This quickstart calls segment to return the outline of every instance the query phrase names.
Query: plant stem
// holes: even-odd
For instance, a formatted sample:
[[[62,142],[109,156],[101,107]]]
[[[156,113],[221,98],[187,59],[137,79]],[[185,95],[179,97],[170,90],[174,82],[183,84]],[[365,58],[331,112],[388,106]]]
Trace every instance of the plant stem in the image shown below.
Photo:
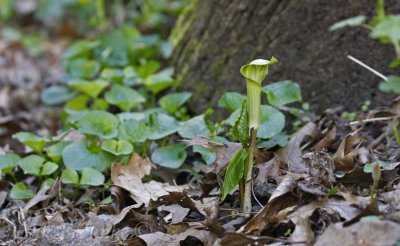
[[[243,204],[242,208],[245,213],[250,213],[252,210],[251,200],[252,188],[252,176],[253,172],[252,172],[256,147],[256,143],[257,129],[251,128],[250,135],[250,143],[248,151],[249,155],[248,154],[248,159],[245,171],[245,190],[243,196]]]

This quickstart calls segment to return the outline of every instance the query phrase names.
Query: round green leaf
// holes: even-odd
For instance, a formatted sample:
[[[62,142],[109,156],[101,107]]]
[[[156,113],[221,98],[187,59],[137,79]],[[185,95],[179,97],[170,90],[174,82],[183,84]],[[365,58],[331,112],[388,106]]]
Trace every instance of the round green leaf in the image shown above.
[[[176,120],[172,117],[162,113],[153,113],[149,115],[148,123],[150,130],[150,135],[147,137],[151,140],[155,140],[163,138],[167,136],[176,132],[179,128],[180,127]]]
[[[28,200],[34,197],[34,192],[28,189],[24,183],[20,182],[19,182],[14,185],[10,192],[10,196],[12,199],[19,200]]]
[[[180,107],[187,102],[192,95],[192,93],[188,92],[181,92],[177,93],[174,93],[167,95],[163,97],[159,100],[160,107],[167,111],[167,112],[172,113],[176,112],[179,108]]]
[[[193,148],[193,152],[199,153],[202,157],[206,164],[212,164],[216,159],[216,154],[213,150],[200,145],[194,145]]]
[[[41,94],[41,99],[44,104],[49,105],[58,105],[67,101],[72,98],[73,94],[67,87],[61,86],[51,86],[51,87],[44,89],[42,93]]]
[[[259,129],[257,133],[257,137],[260,138],[267,139],[265,138],[270,138],[278,134],[284,129],[285,123],[285,116],[280,111],[273,107],[266,105],[262,105],[261,108],[261,120],[260,118],[261,123]]]
[[[46,144],[46,139],[42,137],[40,137],[32,133],[26,132],[21,132],[14,134],[12,137],[22,143],[28,146],[38,153],[41,153]]]
[[[150,133],[149,127],[142,121],[130,119],[121,123],[119,127],[119,131],[118,138],[126,140],[132,142],[132,143],[137,142],[144,142],[149,137]]]
[[[400,27],[399,29],[400,23],[400,15],[390,15],[386,17],[381,21],[374,27],[373,28],[370,34],[371,38],[388,38],[393,42],[399,42],[400,38]]]
[[[240,109],[242,105],[244,100],[246,100],[246,96],[236,92],[227,92],[223,94],[223,96],[219,99],[218,104],[218,106],[226,109],[231,112],[233,112],[236,110]]]
[[[204,117],[204,115],[199,115],[183,123],[180,128],[178,132],[181,137],[190,139],[194,138],[197,136],[208,137],[212,134],[211,133],[206,124]]]
[[[113,160],[111,155],[101,150],[98,150],[97,153],[92,153],[87,147],[87,143],[84,141],[80,142],[76,142],[69,145],[65,147],[62,153],[63,160],[66,167],[75,170],[81,170],[86,167],[91,167],[96,169],[102,171],[106,170],[110,165]]]
[[[160,71],[159,73],[155,74],[149,76],[145,79],[144,84],[153,94],[157,94],[161,91],[177,83],[177,81],[172,79],[171,74],[172,74],[170,70],[166,69],[167,70]]]
[[[94,135],[107,139],[115,137],[117,135],[118,119],[112,114],[104,111],[92,110],[94,111],[89,111],[80,118],[77,123],[77,126],[80,132],[87,134]]]
[[[101,68],[101,64],[97,61],[93,60],[81,59],[73,59],[75,60],[68,61],[66,64],[66,71],[74,78],[89,79],[93,79],[99,72]]]
[[[56,163],[52,162],[45,162],[41,169],[40,176],[44,176],[49,175],[53,173],[58,169],[58,165]]]
[[[158,165],[170,168],[178,168],[183,164],[185,160],[187,155],[185,150],[186,146],[187,145],[179,144],[174,144],[168,146],[159,148],[154,151],[151,156],[152,161]]]
[[[64,51],[63,55],[63,59],[68,59],[80,57],[89,57],[90,54],[92,50],[100,44],[98,41],[79,40],[74,42]]]
[[[62,158],[62,150],[72,142],[61,141],[48,147],[46,151],[47,155],[51,160],[55,162],[59,162]]]
[[[75,170],[67,168],[68,169],[63,170],[61,177],[61,182],[65,184],[79,184],[79,178],[78,174]]]
[[[83,185],[98,186],[104,184],[105,178],[103,174],[97,170],[90,168],[85,168],[82,170],[80,184]]]
[[[276,107],[282,106],[293,102],[297,102],[302,100],[300,87],[297,83],[293,83],[293,82],[288,80],[286,81],[282,81],[270,84],[264,87],[263,86],[263,90],[267,95],[268,103]]]
[[[90,99],[91,98],[87,95],[83,95],[83,94],[75,97],[66,103],[64,107],[65,112],[66,112],[69,114],[73,114],[77,112],[83,111],[88,109],[88,106],[87,106]]]
[[[98,96],[109,84],[108,82],[103,80],[87,81],[79,79],[75,79],[68,82],[68,86],[72,87],[71,88],[86,94],[94,98]]]
[[[45,160],[45,159],[40,156],[36,155],[30,155],[20,160],[18,164],[19,164],[20,168],[24,171],[25,174],[29,174],[39,176],[40,174],[41,168]]]
[[[11,169],[15,167],[20,159],[20,158],[17,154],[13,153],[5,153],[7,154],[0,155],[0,171],[4,172],[4,170]]]
[[[111,90],[105,94],[105,99],[106,99],[108,103],[118,106],[122,111],[126,111],[127,112],[138,105],[139,104],[145,102],[146,100],[142,95],[133,89],[127,86],[124,86],[116,84],[117,85],[113,85]]]
[[[102,149],[106,151],[115,155],[125,155],[129,154],[133,152],[133,147],[131,143],[125,140],[116,140],[110,139],[105,141],[104,141],[101,146]]]

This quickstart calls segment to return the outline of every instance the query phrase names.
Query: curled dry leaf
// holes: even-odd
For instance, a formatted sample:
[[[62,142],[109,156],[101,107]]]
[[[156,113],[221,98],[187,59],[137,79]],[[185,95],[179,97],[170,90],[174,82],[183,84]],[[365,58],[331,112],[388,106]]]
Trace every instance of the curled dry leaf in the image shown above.
[[[337,129],[335,125],[332,125],[325,135],[313,148],[316,151],[321,151],[328,148],[335,142],[337,133]]]
[[[275,153],[273,153],[273,156],[268,161],[261,163],[257,164],[255,167],[259,169],[256,179],[262,183],[264,183],[267,177],[276,177],[281,175],[281,169],[287,169],[287,163],[286,163]]]
[[[335,169],[340,171],[347,172],[351,171],[354,167],[355,166],[354,159],[357,155],[358,151],[358,146],[354,148],[354,146],[359,144],[361,142],[361,138],[362,137],[358,136],[358,131],[355,131],[355,132],[348,134],[342,141],[339,147],[333,157],[333,160],[335,165]]]
[[[152,165],[149,159],[140,157],[138,154],[134,153],[129,161],[128,165],[116,164],[112,164],[111,174],[111,178],[114,184],[115,185],[124,189],[130,192],[133,199],[139,204],[145,203],[146,207],[151,199],[156,200],[160,197],[168,194],[168,192],[181,191],[185,189],[189,189],[189,185],[176,186],[172,186],[166,183],[162,183],[155,181],[151,181],[147,183],[142,183],[142,178],[146,175],[150,174],[151,169]]]
[[[311,136],[312,138],[319,135],[319,131],[316,126],[313,122],[309,122],[298,131],[292,137],[289,141],[287,146],[283,148],[278,151],[278,155],[282,158],[283,161],[287,163],[291,172],[298,173],[303,173],[307,171],[307,167],[305,167],[302,161],[302,157],[301,144],[304,140],[306,136]]]

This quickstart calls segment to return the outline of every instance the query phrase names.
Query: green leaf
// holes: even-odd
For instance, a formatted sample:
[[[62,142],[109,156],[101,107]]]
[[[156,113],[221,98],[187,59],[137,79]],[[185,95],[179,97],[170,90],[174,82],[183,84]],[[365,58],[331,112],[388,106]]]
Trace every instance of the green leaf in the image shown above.
[[[52,106],[54,105],[58,105],[66,102],[72,98],[74,94],[74,93],[70,91],[67,87],[63,86],[53,86],[46,88],[42,91],[41,95],[41,99],[44,104]]]
[[[242,105],[244,100],[246,100],[246,96],[236,92],[225,92],[218,102],[218,106],[226,109],[231,112],[233,112],[236,110],[240,109]]]
[[[170,113],[175,113],[181,106],[187,102],[192,95],[192,93],[188,92],[180,92],[178,93],[174,93],[167,95],[163,97],[159,100],[160,107]]]
[[[262,105],[261,108],[261,115],[260,119],[261,123],[259,129],[257,133],[257,137],[265,139],[270,138],[280,133],[281,133],[284,128],[285,124],[285,115],[275,108],[267,105]]]
[[[388,38],[393,42],[399,42],[400,40],[400,27],[399,29],[400,23],[400,15],[389,15],[376,25],[372,30],[370,34],[371,37],[380,39],[383,38]]]
[[[56,163],[50,162],[45,162],[43,166],[42,167],[40,174],[40,176],[44,176],[49,175],[53,173],[58,169],[58,165]]]
[[[129,154],[133,152],[133,148],[132,144],[125,140],[116,140],[111,139],[104,141],[101,146],[101,147],[103,150],[118,156],[119,155],[125,155]]]
[[[285,134],[281,133],[280,133],[265,141],[261,141],[257,143],[257,147],[260,148],[266,149],[270,149],[276,146],[283,147],[287,145],[288,144],[289,136]]]
[[[121,139],[129,141],[133,143],[136,142],[143,142],[147,140],[150,134],[150,132],[149,127],[142,121],[136,120],[130,119],[132,120],[128,120],[121,123],[118,130],[118,138]]]
[[[102,185],[104,184],[105,178],[103,174],[97,170],[90,168],[84,168],[82,171],[81,175],[80,184],[83,185],[97,186]]]
[[[264,91],[267,95],[268,103],[276,107],[282,106],[290,103],[295,102],[302,101],[300,86],[296,83],[294,83],[289,80],[285,80],[287,81],[282,81],[271,84],[264,87],[263,88],[263,93]]]
[[[149,115],[148,120],[148,124],[150,131],[150,135],[149,133],[148,139],[153,140],[161,139],[178,131],[179,127],[180,127],[176,120],[172,117],[162,113],[157,113],[157,112]]]
[[[110,104],[118,106],[121,110],[127,112],[138,105],[139,104],[145,102],[146,100],[142,95],[133,89],[129,87],[115,84],[117,85],[113,85],[112,89],[108,92],[105,94],[105,98]]]
[[[66,70],[71,76],[73,78],[89,79],[89,80],[94,78],[99,72],[101,68],[101,64],[98,62],[94,60],[80,59],[75,59],[77,60],[72,60],[66,63]]]
[[[123,71],[122,69],[112,68],[104,68],[99,76],[100,78],[113,83],[117,83],[122,84],[124,76]]]
[[[98,41],[79,40],[81,41],[76,41],[71,44],[63,53],[62,57],[64,58],[62,59],[68,59],[80,57],[81,58],[88,58],[92,50],[100,44]]]
[[[158,62],[153,60],[151,60],[146,63],[136,67],[135,68],[136,73],[142,78],[146,78],[151,75],[155,73],[161,66],[162,65]]]
[[[221,190],[222,200],[224,200],[229,193],[230,192],[237,186],[244,175],[245,164],[247,157],[248,159],[248,154],[247,150],[243,149],[241,149],[235,153],[232,158],[227,168],[222,189]]]
[[[181,167],[185,160],[187,155],[185,150],[186,146],[187,145],[181,144],[175,144],[159,148],[154,151],[151,156],[152,162],[153,162],[161,166],[162,166],[175,169]]]
[[[94,110],[107,111],[109,107],[109,105],[107,101],[102,98],[96,98],[95,100],[94,98],[92,105],[91,104],[91,109]]]
[[[193,152],[199,153],[202,157],[206,164],[209,165],[213,163],[216,159],[216,154],[213,150],[200,145],[194,145],[193,148]]]
[[[271,60],[259,59],[257,59],[253,61],[248,64],[241,67],[240,72],[242,76],[246,78],[246,80],[250,80],[258,84],[259,85],[261,85],[261,83],[265,78],[267,76],[268,72],[269,65],[271,65],[277,63],[278,61],[275,57],[271,57]]]
[[[41,168],[45,160],[45,159],[40,156],[36,155],[30,155],[20,160],[18,164],[19,164],[20,168],[24,171],[25,174],[29,174],[37,176],[41,175],[40,174]]]
[[[13,153],[9,152],[11,153],[6,153],[2,155],[0,155],[0,171],[7,173],[11,171],[17,164],[19,162],[20,158],[17,154]],[[5,171],[6,169],[7,171],[7,172]]]
[[[329,27],[329,31],[335,31],[342,28],[349,26],[353,26],[352,27],[361,25],[366,21],[367,17],[362,15],[357,16],[353,17],[337,22]]]
[[[110,165],[113,160],[112,156],[106,152],[102,150],[98,150],[95,153],[90,151],[87,146],[87,142],[84,141],[80,142],[75,142],[65,147],[62,153],[64,163],[66,167],[72,169],[77,170],[81,170],[86,167],[91,167],[96,169],[102,171],[106,170]]]
[[[46,144],[46,139],[42,137],[40,137],[32,133],[26,132],[21,132],[14,134],[12,137],[22,143],[28,146],[38,153],[41,153]]]
[[[75,90],[79,91],[88,95],[94,98],[98,96],[109,84],[108,82],[103,80],[87,81],[80,79],[73,79],[68,82],[68,86]]]
[[[19,200],[28,200],[34,197],[34,192],[28,189],[24,183],[20,182],[17,182],[13,187],[10,192],[10,196],[12,199]]]
[[[119,119],[112,114],[104,111],[95,110],[89,111],[80,118],[77,123],[78,130],[83,133],[98,136],[107,139],[115,137],[117,134],[118,120]]]
[[[240,115],[241,111],[241,109],[238,109],[236,110],[232,113],[231,114],[224,122],[224,124],[229,124],[227,125],[233,126],[238,119]]]
[[[379,89],[384,92],[393,92],[399,94],[400,94],[400,76],[389,76],[387,80],[388,81],[382,81],[379,85]]]
[[[234,125],[232,129],[232,137],[236,140],[237,140],[245,147],[247,146],[249,139],[249,134],[248,115],[247,106],[246,101],[243,101],[242,106],[240,113],[240,114]]]
[[[75,170],[67,168],[68,169],[64,169],[61,176],[61,182],[65,184],[79,184],[79,178],[78,174]]]
[[[206,124],[204,114],[197,116],[183,123],[178,132],[178,133],[181,137],[191,139],[197,137],[195,136],[210,137],[211,133]]]
[[[151,75],[147,77],[144,81],[144,85],[154,94],[157,94],[161,91],[177,83],[177,81],[171,78],[172,71],[168,70],[163,70],[156,74]]]
[[[88,109],[88,106],[87,106],[90,99],[91,98],[87,95],[78,95],[66,103],[64,107],[65,112],[69,113],[70,114],[75,114],[73,113],[84,111]]]
[[[47,155],[52,161],[57,162],[61,161],[62,157],[62,152],[66,146],[67,146],[72,142],[68,142],[62,141],[48,147],[46,151]]]

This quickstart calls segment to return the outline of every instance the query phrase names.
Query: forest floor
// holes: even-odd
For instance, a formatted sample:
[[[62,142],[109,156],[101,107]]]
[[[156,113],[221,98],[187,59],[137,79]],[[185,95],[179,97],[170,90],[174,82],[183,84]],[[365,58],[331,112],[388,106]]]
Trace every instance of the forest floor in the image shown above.
[[[279,245],[400,245],[400,191],[398,187],[400,180],[400,145],[397,130],[400,107],[400,98],[386,107],[358,112],[354,120],[347,121],[340,117],[341,112],[329,109],[306,124],[293,134],[285,147],[257,150],[255,170],[252,182],[252,213],[244,213],[241,209],[238,189],[233,190],[222,202],[220,188],[223,182],[220,175],[242,144],[234,142],[216,143],[200,136],[189,140],[177,140],[189,146],[198,145],[212,149],[216,154],[216,160],[210,165],[201,167],[195,172],[184,168],[172,169],[157,167],[148,159],[133,153],[127,165],[112,164],[110,171],[106,171],[106,176],[112,180],[100,187],[72,186],[67,188],[58,180],[51,186],[42,186],[31,199],[23,201],[10,198],[11,182],[4,174],[0,176],[0,245],[264,245],[268,244]],[[58,83],[64,72],[61,65],[61,55],[68,43],[65,39],[44,41],[44,51],[38,56],[32,56],[20,42],[0,39],[0,136],[0,153],[11,151],[26,155],[26,148],[11,136],[19,131],[35,132],[41,135],[56,135],[60,127],[60,107],[43,106],[39,97],[44,88]],[[34,177],[26,177],[23,181],[30,185],[35,182]]]

